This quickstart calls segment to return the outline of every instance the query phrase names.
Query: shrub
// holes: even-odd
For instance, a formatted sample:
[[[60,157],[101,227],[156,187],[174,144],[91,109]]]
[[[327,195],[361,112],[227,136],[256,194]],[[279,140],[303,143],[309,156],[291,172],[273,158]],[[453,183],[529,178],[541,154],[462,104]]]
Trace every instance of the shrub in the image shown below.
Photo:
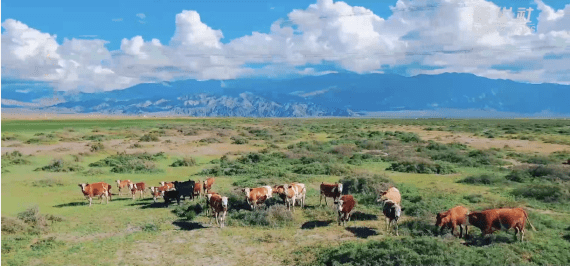
[[[47,187],[64,186],[64,185],[63,181],[59,179],[49,178],[43,178],[45,179],[37,180],[36,180],[32,182],[32,186],[37,187]]]
[[[177,206],[172,212],[178,216],[178,217],[183,218],[188,221],[192,221],[195,217],[203,211],[203,208],[201,204],[198,203],[196,204],[185,206]]]
[[[480,174],[482,175],[470,176],[458,181],[458,183],[475,184],[489,185],[493,185],[503,183],[505,182],[505,179],[501,177],[495,175],[489,174]]]
[[[158,135],[152,133],[150,134],[146,134],[142,136],[139,140],[139,141],[144,142],[154,142],[159,141],[159,139]]]
[[[161,170],[157,169],[153,161],[160,159],[165,157],[163,152],[160,152],[153,155],[147,153],[127,154],[123,153],[115,155],[110,156],[106,158],[93,163],[89,164],[90,167],[99,167],[108,166],[112,167],[111,172],[118,173],[147,173],[160,172]]]
[[[216,138],[211,137],[209,138],[205,138],[198,141],[201,143],[205,143],[209,144],[214,143],[222,143],[222,141]]]
[[[28,226],[26,223],[19,219],[10,217],[1,217],[1,231],[4,232],[11,234],[23,232],[27,230]]]
[[[470,194],[472,195],[467,195],[463,197],[466,200],[471,203],[479,203],[483,201],[483,196],[479,194]]]
[[[354,147],[350,145],[346,145],[346,144],[344,145],[339,145],[334,147],[331,151],[331,153],[336,154],[343,156],[350,156],[352,155],[354,151]]]
[[[446,163],[438,163],[430,162],[426,160],[408,160],[392,163],[386,170],[392,171],[412,173],[437,174],[444,174],[442,175],[449,174],[457,172],[454,167]]]
[[[95,142],[97,143],[92,143],[90,146],[90,151],[93,152],[102,151],[104,149],[104,145],[100,142]]]
[[[358,202],[361,204],[375,204],[376,197],[382,192],[387,190],[387,189],[395,184],[387,175],[383,174],[382,175],[366,173],[363,173],[352,176],[348,176],[343,178],[338,181],[343,184],[343,194],[352,194],[358,197]]]
[[[128,147],[132,149],[135,148],[142,148],[142,144],[141,146],[139,143],[135,143],[130,146]]]
[[[22,154],[18,151],[16,150],[12,152],[6,152],[6,153],[2,155],[2,159],[5,160],[6,164],[9,165],[25,165],[30,164],[32,163],[28,160],[23,158],[23,154]]]
[[[182,167],[182,166],[186,167],[195,166],[196,164],[196,162],[194,158],[190,157],[185,157],[181,159],[179,159],[177,160],[170,165],[172,167]]]
[[[228,222],[232,224],[236,223],[242,226],[258,226],[277,227],[281,227],[286,226],[291,224],[293,220],[293,216],[291,212],[283,205],[274,205],[269,207],[265,210],[258,209],[254,211],[243,210],[235,211],[230,211],[229,216],[231,218]]]
[[[520,197],[531,198],[544,202],[549,203],[566,203],[570,201],[570,185],[554,184],[531,184],[518,188],[512,191],[512,195]]]
[[[231,137],[232,143],[232,144],[236,144],[240,145],[243,144],[247,144],[248,142],[249,141],[245,138],[237,136],[233,136]]]
[[[149,232],[153,232],[158,231],[158,226],[154,223],[148,223],[146,224],[141,227],[142,231]]]
[[[59,159],[55,160],[54,159],[51,163],[46,166],[39,168],[37,168],[33,171],[39,171],[58,172],[73,172],[82,171],[83,167],[79,165],[75,164]]]
[[[512,170],[506,177],[506,179],[516,182],[522,183],[527,182],[534,180],[544,181],[559,182],[565,182],[570,181],[570,169],[563,166],[547,165],[539,165],[531,167],[525,166],[514,168]]]
[[[37,242],[31,245],[30,248],[35,251],[41,251],[48,250],[64,245],[64,243],[65,242],[56,240],[55,237],[48,237],[48,238],[40,240]]]

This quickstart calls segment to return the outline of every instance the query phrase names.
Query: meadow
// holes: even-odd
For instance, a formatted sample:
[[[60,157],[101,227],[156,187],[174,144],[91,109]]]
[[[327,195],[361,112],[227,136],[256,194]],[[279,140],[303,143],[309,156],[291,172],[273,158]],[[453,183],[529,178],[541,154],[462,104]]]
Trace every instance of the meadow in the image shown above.
[[[431,119],[406,120],[390,119],[300,119],[200,118],[150,119],[2,120],[2,210],[2,265],[400,265],[570,265],[570,165],[562,164],[570,159],[570,120],[465,120]],[[100,204],[96,198],[90,208],[77,184],[103,181],[113,185],[112,194],[118,194],[116,179],[144,182],[149,186],[158,186],[160,181],[204,180],[215,176],[213,190],[229,198],[227,227],[220,229],[205,216],[204,197],[164,207],[163,200],[155,204],[147,191],[145,198],[114,195],[109,204]],[[500,232],[482,239],[479,229],[469,226],[470,235],[465,239],[454,238],[448,229],[441,235],[435,225],[435,214],[460,204],[473,211],[502,207],[524,207],[537,231],[527,229],[524,243],[514,239],[514,231]],[[296,206],[293,212],[287,211],[280,200],[273,198],[267,201],[265,209],[250,211],[240,188],[282,184],[294,181],[307,184],[307,197],[305,210]],[[337,225],[337,217],[329,197],[327,206],[319,206],[319,184],[338,182],[344,183],[344,193],[354,195],[358,202],[353,217],[346,227]],[[377,193],[391,185],[397,186],[402,195],[403,216],[399,223],[400,237],[387,232],[381,208],[375,201]]]

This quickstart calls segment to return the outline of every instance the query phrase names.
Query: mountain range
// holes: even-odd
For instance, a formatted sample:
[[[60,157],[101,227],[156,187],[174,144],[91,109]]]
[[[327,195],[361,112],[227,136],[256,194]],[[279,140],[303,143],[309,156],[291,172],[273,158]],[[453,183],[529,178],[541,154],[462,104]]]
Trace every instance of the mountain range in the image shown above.
[[[71,110],[82,113],[129,114],[158,114],[202,116],[292,117],[335,116],[366,116],[382,113],[405,113],[422,111],[437,115],[451,112],[466,113],[478,110],[489,111],[484,116],[505,113],[531,116],[538,113],[570,115],[570,86],[544,83],[540,84],[521,83],[509,80],[489,79],[470,74],[450,73],[435,75],[421,75],[406,77],[394,74],[370,74],[333,73],[319,76],[308,76],[290,79],[241,79],[221,81],[208,81],[184,80],[169,82],[139,84],[127,89],[95,93],[60,94],[64,101],[46,108]],[[20,101],[29,101],[29,99],[17,99],[18,94],[2,88],[3,99],[7,98]],[[2,108],[17,107],[2,100]]]

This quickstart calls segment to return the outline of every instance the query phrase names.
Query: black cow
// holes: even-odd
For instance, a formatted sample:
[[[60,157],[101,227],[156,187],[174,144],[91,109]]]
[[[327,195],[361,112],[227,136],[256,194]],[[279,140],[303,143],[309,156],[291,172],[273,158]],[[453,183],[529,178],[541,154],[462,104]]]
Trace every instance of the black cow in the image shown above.
[[[173,190],[175,191],[164,191],[163,196],[163,198],[165,202],[165,208],[166,206],[167,208],[171,201],[169,200],[174,199],[176,200],[178,205],[180,205],[180,195],[179,191]]]
[[[177,181],[173,182],[175,188],[177,192],[178,190],[179,196],[183,199],[185,199],[185,196],[189,196],[191,200],[192,199],[194,198],[194,191],[195,181],[191,180],[188,181],[180,182]]]

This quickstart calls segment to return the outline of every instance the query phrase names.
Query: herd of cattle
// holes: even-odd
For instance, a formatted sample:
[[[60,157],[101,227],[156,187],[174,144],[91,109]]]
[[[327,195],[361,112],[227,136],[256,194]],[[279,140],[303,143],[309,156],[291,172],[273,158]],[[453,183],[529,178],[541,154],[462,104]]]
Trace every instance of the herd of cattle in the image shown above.
[[[519,232],[523,241],[526,221],[528,221],[533,230],[537,231],[528,219],[528,214],[521,208],[504,208],[470,212],[466,207],[456,206],[447,211],[438,213],[435,226],[440,227],[442,232],[446,228],[450,228],[454,236],[456,227],[460,227],[459,238],[463,237],[464,227],[466,237],[468,232],[467,225],[472,225],[480,229],[483,237],[498,230],[508,230],[514,227],[516,239]],[[173,199],[180,205],[180,199],[184,200],[186,196],[193,200],[196,196],[200,197],[204,195],[206,199],[206,215],[215,218],[217,224],[223,228],[225,224],[225,219],[228,209],[228,198],[212,191],[211,188],[214,182],[214,178],[209,178],[203,182],[190,180],[182,182],[177,181],[169,182],[160,182],[161,187],[148,187],[155,203],[158,197],[163,197],[166,208]],[[297,204],[304,209],[306,194],[306,187],[303,183],[292,182],[294,183],[272,186],[264,186],[256,188],[245,188],[241,190],[245,195],[245,199],[252,210],[256,209],[274,194],[278,195],[288,209],[294,211]],[[338,215],[338,225],[345,225],[349,221],[357,202],[352,195],[342,195],[343,185],[339,183],[329,184],[321,183],[319,203],[322,207],[322,199],[326,202],[327,197],[332,198]],[[396,187],[391,187],[378,195],[376,202],[381,203],[386,222],[386,231],[394,224],[396,235],[399,235],[397,223],[403,210],[401,206],[401,196],[399,191]],[[90,207],[93,197],[99,197],[101,204],[104,196],[107,203],[111,197],[111,185],[103,182],[89,184],[87,183],[79,184],[85,197],[89,200]],[[147,187],[144,182],[134,183],[129,180],[116,180],[120,196],[123,189],[129,189],[134,201],[138,191],[141,199]]]

